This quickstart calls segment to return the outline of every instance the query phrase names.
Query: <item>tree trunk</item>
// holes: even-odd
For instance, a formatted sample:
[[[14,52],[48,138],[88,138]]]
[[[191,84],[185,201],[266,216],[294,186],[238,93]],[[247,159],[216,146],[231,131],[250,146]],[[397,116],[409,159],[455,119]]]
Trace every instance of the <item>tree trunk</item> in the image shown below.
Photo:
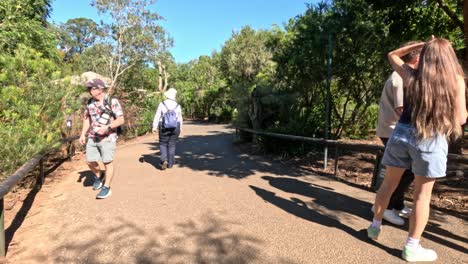
[[[466,1],[463,1],[463,12],[464,22],[463,26],[464,36],[464,41],[465,45],[463,61],[463,68],[465,73],[468,68],[468,15],[468,1],[464,0]],[[461,137],[455,141],[452,141],[449,148],[449,152],[457,154],[462,154],[463,141],[463,137],[464,133],[462,133],[462,137]],[[463,128],[462,126],[462,130],[463,132]]]
[[[164,78],[164,85],[163,90],[166,91],[167,89],[168,84],[168,80],[169,74],[168,74],[165,66],[164,65],[162,66]]]
[[[468,45],[468,1],[463,1],[463,8],[464,26],[464,40],[465,46],[463,62],[463,66],[465,71],[468,69],[468,53],[467,49]]]
[[[249,117],[251,121],[252,126],[254,130],[258,130],[262,129],[262,109],[260,100],[260,96],[257,91],[257,89],[254,89],[251,95],[251,103],[249,111]],[[254,134],[253,137],[253,142],[256,143],[258,139],[256,134]]]
[[[162,84],[163,80],[162,79],[163,69],[161,61],[157,61],[158,69],[158,90],[160,93],[164,92],[163,89],[163,82]]]

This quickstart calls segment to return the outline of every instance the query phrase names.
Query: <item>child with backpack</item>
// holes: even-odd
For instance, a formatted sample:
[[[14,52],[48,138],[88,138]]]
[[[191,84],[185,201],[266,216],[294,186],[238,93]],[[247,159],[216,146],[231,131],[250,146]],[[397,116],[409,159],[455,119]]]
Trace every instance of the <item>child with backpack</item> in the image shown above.
[[[155,114],[152,130],[155,134],[158,129],[159,133],[160,157],[161,160],[160,167],[163,171],[168,168],[172,168],[175,162],[175,155],[176,143],[181,132],[183,120],[182,117],[182,113],[180,105],[176,101],[177,90],[173,88],[169,88],[164,94],[167,99],[160,103]]]

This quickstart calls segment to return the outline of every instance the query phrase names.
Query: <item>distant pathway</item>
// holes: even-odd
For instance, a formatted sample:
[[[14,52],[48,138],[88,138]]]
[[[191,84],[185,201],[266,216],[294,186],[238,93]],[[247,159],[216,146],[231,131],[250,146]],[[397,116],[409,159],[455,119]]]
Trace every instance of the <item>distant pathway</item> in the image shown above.
[[[399,258],[407,227],[401,229],[386,224],[380,243],[368,241],[364,232],[371,218],[369,211],[374,194],[323,177],[311,175],[306,169],[290,167],[263,158],[242,153],[232,144],[233,130],[223,125],[189,124],[184,129],[185,134],[177,149],[177,164],[172,170],[160,171],[156,169],[159,152],[153,136],[140,137],[137,141],[117,148],[116,173],[112,187],[113,195],[106,200],[97,200],[91,186],[92,180],[83,160],[73,161],[76,169],[42,190],[10,243],[7,260],[12,263],[405,263]],[[468,229],[465,221],[435,211],[423,241],[423,245],[436,249],[440,257],[439,263],[467,263]]]

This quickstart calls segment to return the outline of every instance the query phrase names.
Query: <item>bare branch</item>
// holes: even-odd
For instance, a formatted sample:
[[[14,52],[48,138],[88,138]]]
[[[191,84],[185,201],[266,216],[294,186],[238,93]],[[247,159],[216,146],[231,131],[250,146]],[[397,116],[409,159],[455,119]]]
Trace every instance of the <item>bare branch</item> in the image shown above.
[[[167,89],[168,84],[168,80],[169,74],[167,72],[166,68],[163,64],[162,69],[163,67],[164,83],[164,88],[163,88],[165,92]]]
[[[157,61],[158,69],[158,90],[161,92],[163,92],[162,87],[163,89],[162,78],[162,65],[161,61]]]

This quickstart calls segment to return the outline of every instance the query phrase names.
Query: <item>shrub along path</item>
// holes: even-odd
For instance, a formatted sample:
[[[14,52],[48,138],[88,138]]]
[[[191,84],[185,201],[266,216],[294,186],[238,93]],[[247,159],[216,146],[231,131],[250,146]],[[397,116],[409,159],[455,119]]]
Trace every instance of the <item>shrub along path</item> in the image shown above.
[[[386,225],[380,241],[374,242],[367,239],[365,232],[371,218],[370,209],[375,194],[347,185],[296,167],[287,167],[280,163],[240,152],[233,144],[233,130],[223,125],[187,124],[177,150],[178,163],[173,169],[162,171],[157,169],[159,152],[153,135],[142,137],[131,143],[118,147],[116,159],[116,174],[112,186],[113,196],[104,200],[97,200],[91,186],[92,178],[82,159],[74,159],[71,171],[63,171],[60,180],[49,183],[23,211],[28,213],[21,219],[10,216],[6,224],[13,236],[9,243],[7,261],[13,263],[377,263],[404,263],[400,256],[407,228]],[[466,263],[468,246],[466,221],[433,210],[422,244],[438,251],[441,263]]]

